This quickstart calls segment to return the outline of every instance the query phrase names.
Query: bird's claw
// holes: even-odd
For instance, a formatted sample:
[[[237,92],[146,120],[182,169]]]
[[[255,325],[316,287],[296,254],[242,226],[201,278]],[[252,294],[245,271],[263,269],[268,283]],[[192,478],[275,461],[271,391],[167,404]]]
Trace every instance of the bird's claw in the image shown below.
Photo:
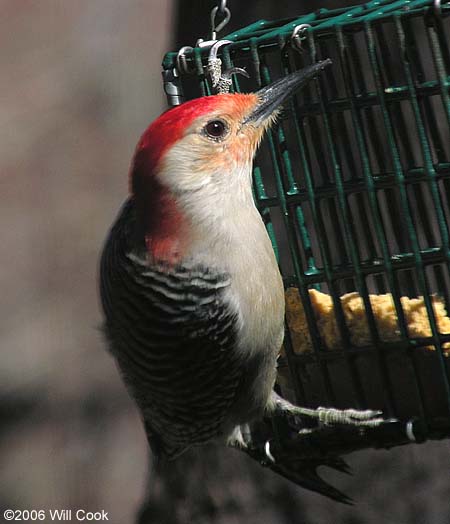
[[[295,406],[288,414],[295,418],[306,419],[304,418],[314,419],[317,421],[319,428],[333,426],[374,427],[376,427],[386,421],[379,415],[383,415],[381,411],[372,410],[340,409],[321,407],[314,409],[303,408]],[[309,432],[312,428],[307,428],[305,432]]]
[[[271,441],[267,440],[264,446],[264,451],[266,459],[265,458],[264,462],[266,465],[270,463],[273,464],[277,463],[273,455],[272,454],[270,447],[270,442]]]
[[[381,416],[382,412],[378,410],[374,410],[340,409],[324,407],[312,408],[306,408],[294,405],[274,392],[272,392],[271,399],[275,407],[275,411],[278,415],[292,417],[302,419],[312,419],[318,422],[319,427],[328,426],[342,425],[362,427],[376,427],[382,424],[386,420]]]
[[[370,427],[375,427],[381,424],[385,420],[379,415],[383,415],[381,411],[373,410],[366,410],[346,409],[342,410],[331,408],[319,407],[316,411],[319,424],[327,426],[332,425],[346,425]]]
[[[211,48],[208,59],[207,70],[212,82],[212,87],[214,94],[221,94],[228,93],[232,85],[232,74],[240,74],[244,76],[249,77],[248,73],[243,68],[233,67],[222,72],[222,63],[221,59],[217,57],[218,50],[221,46],[232,43],[230,40],[218,40]]]

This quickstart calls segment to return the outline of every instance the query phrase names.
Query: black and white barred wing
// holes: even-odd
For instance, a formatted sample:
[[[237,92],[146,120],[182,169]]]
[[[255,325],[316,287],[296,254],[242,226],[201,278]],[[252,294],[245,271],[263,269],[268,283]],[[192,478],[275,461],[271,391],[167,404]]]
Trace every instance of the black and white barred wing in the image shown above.
[[[106,319],[105,327],[112,351],[127,382],[142,411],[152,445],[168,456],[174,456],[193,444],[204,442],[219,435],[235,398],[241,378],[241,366],[235,349],[236,333],[236,316],[224,299],[224,294],[230,283],[228,275],[211,273],[200,268],[183,267],[175,269],[149,267],[145,261],[129,250],[126,231],[119,219],[106,244],[101,263],[101,297]]]

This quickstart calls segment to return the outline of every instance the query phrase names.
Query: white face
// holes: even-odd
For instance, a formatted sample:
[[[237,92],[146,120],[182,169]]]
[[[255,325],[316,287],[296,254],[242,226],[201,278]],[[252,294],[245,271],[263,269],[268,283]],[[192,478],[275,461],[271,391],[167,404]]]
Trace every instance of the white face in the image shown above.
[[[205,191],[205,195],[220,191],[223,196],[230,192],[229,185],[242,184],[243,172],[246,185],[251,184],[247,175],[251,170],[253,157],[266,128],[270,125],[270,121],[257,127],[242,123],[259,101],[255,94],[248,95],[219,95],[220,102],[215,110],[194,120],[182,137],[166,154],[158,172],[159,179],[169,187],[176,198],[187,192]]]

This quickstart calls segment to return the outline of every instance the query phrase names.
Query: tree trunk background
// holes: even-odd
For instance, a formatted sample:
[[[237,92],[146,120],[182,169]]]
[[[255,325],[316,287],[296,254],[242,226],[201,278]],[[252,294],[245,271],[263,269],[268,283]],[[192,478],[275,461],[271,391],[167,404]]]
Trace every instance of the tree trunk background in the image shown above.
[[[160,468],[150,467],[148,497],[139,519],[140,524],[328,524],[332,522],[355,524],[442,524],[450,520],[450,484],[448,475],[450,463],[448,441],[403,447],[388,451],[368,451],[356,453],[347,458],[354,471],[354,476],[350,477],[332,472],[322,473],[325,478],[356,501],[356,506],[344,506],[299,488],[258,465],[245,455],[213,444],[190,451],[175,461]],[[321,8],[332,8],[361,3],[357,1],[329,0],[296,2],[285,0],[231,0],[227,4],[232,14],[231,21],[219,37],[245,26],[259,19],[277,19],[294,16]],[[209,38],[210,10],[218,3],[207,0],[178,0],[175,13],[176,18],[173,50],[185,45],[194,45],[198,38]]]

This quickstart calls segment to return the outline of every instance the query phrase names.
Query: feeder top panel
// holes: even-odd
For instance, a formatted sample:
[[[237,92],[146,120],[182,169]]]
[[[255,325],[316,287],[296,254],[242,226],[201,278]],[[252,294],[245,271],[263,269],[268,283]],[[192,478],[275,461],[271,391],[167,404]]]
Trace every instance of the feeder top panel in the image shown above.
[[[428,10],[432,15],[437,9],[440,16],[450,15],[450,2],[441,3],[434,0],[374,0],[365,4],[331,10],[323,8],[299,17],[278,20],[274,21],[260,20],[238,31],[228,34],[222,39],[234,42],[227,46],[230,52],[256,47],[260,49],[266,47],[280,46],[292,37],[294,29],[301,24],[308,24],[306,32],[313,32],[315,36],[325,34],[339,25],[349,31],[361,29],[361,25],[379,23],[397,16],[405,17],[422,16]],[[177,53],[171,52],[166,54],[163,63],[163,69],[174,67]],[[206,55],[209,51],[209,47],[195,48],[195,52]]]

